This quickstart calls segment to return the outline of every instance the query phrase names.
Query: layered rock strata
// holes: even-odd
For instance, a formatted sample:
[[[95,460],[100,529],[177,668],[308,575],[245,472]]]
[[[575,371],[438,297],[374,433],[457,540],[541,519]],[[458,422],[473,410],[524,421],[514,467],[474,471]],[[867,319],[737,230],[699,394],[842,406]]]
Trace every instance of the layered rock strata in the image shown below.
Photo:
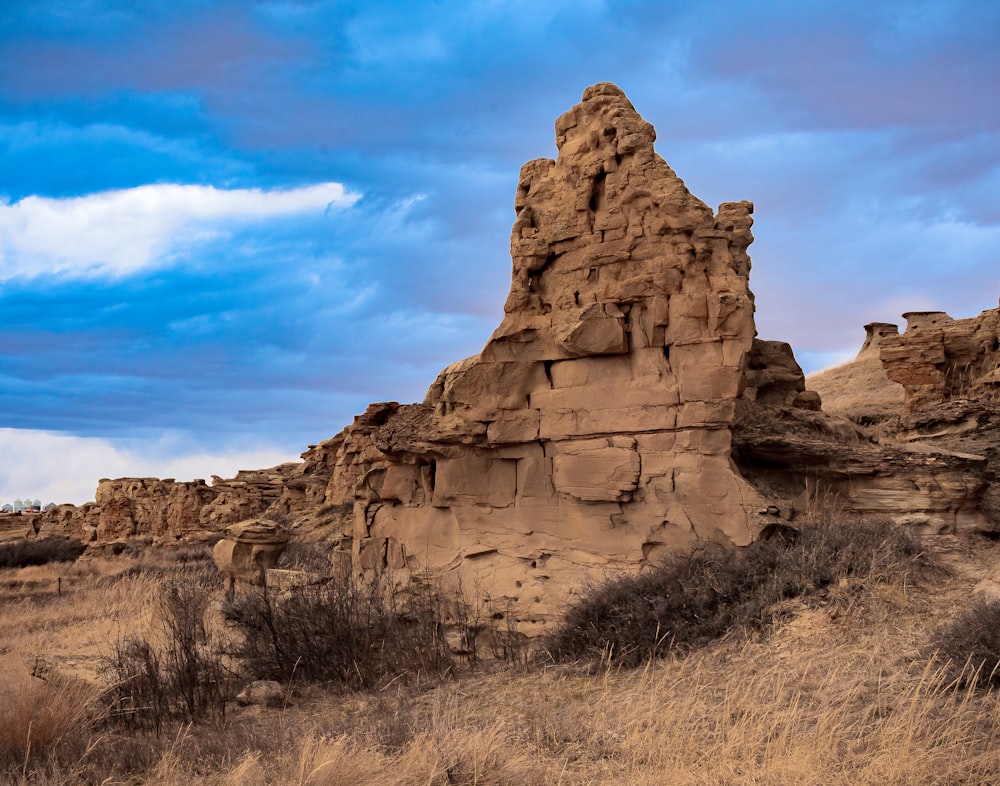
[[[829,438],[830,418],[807,422],[801,412],[771,411],[769,418],[750,412],[736,424],[735,456],[743,474],[760,488],[799,497],[811,487],[813,496],[825,496],[847,515],[881,516],[931,532],[980,531],[1000,531],[1000,460],[996,436],[1000,433],[1000,351],[1000,310],[990,310],[973,319],[955,320],[942,312],[913,312],[903,315],[909,324],[902,335],[893,323],[866,324],[866,340],[856,360],[810,378],[833,410],[850,414],[859,424],[875,426],[871,432],[858,432],[863,439]]]

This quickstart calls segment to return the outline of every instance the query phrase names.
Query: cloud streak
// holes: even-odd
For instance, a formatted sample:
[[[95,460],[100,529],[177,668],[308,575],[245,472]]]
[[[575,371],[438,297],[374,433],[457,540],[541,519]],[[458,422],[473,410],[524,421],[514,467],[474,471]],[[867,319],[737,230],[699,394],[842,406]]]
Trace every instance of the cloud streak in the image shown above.
[[[55,276],[66,278],[120,277],[148,269],[165,267],[190,247],[224,236],[232,228],[292,215],[343,209],[354,205],[360,197],[339,183],[331,182],[283,190],[241,189],[228,190],[199,185],[155,184],[70,198],[26,197],[11,204],[0,204],[0,281]]]

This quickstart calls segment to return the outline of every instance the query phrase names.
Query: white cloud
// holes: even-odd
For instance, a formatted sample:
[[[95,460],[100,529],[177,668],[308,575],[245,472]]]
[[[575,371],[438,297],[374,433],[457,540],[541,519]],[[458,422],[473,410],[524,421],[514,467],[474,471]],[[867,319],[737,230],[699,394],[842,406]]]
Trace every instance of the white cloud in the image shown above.
[[[127,275],[151,267],[162,267],[185,248],[223,234],[233,227],[277,217],[349,207],[361,198],[338,183],[331,182],[284,190],[236,189],[227,191],[209,186],[169,184],[149,185],[70,198],[26,197],[11,204],[0,204],[0,281],[17,278],[28,279],[44,275],[59,275],[72,278]]]
[[[23,429],[0,429],[0,454],[14,459],[0,464],[0,505],[28,496],[47,502],[80,504],[93,500],[100,478],[137,477],[175,478],[180,482],[202,477],[210,482],[212,474],[231,478],[239,469],[261,469],[299,458],[273,446],[225,448],[213,453],[195,452],[182,453],[184,442],[181,435],[171,434],[152,440],[117,440],[72,436],[43,431]]]

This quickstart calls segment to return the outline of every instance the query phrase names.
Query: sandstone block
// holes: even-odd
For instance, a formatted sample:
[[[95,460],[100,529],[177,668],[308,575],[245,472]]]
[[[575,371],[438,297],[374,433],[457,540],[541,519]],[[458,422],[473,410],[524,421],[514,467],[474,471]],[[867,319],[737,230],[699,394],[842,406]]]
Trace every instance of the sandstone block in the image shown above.
[[[583,451],[575,455],[560,455],[553,458],[555,487],[558,492],[569,495],[585,502],[626,500],[637,487],[640,466],[639,455],[631,448],[607,447]]]
[[[433,502],[434,507],[447,507],[455,505],[486,505],[494,507],[504,507],[513,504],[516,490],[516,461],[475,456],[460,459],[442,460],[437,465]]]

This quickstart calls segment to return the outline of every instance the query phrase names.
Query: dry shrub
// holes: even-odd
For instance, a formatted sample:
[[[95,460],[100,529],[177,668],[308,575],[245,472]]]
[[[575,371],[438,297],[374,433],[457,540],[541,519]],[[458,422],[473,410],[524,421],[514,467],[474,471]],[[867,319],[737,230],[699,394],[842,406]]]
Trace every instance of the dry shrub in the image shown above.
[[[564,620],[548,641],[547,652],[558,661],[606,658],[624,666],[636,666],[653,657],[661,657],[671,651],[687,652],[732,634],[764,629],[777,618],[783,599],[816,597],[831,585],[847,580],[856,584],[906,582],[933,568],[916,535],[887,521],[841,523],[825,522],[805,526],[793,538],[777,537],[755,542],[741,551],[711,542],[671,556],[657,567],[634,576],[613,578],[590,590],[583,599],[568,609]]]
[[[936,656],[947,664],[948,672],[957,687],[987,688],[1000,686],[1000,599],[978,599],[960,615],[937,630],[932,637],[931,650]]]
[[[279,559],[279,567],[285,569],[305,571],[325,576],[329,575],[331,567],[331,545],[319,542],[306,540],[302,538],[292,538]]]
[[[109,718],[123,726],[159,732],[167,719],[176,718],[191,720],[224,717],[226,704],[236,693],[236,682],[206,638],[203,621],[208,601],[207,591],[195,584],[175,582],[166,587],[159,598],[154,617],[154,634],[151,638],[128,633],[113,643],[112,654],[104,659],[104,671],[112,683],[107,695]]]
[[[64,677],[54,676],[47,680],[38,679],[25,674],[10,674],[0,680],[0,775],[18,772],[23,776],[41,764],[63,757],[75,758],[83,753],[95,724],[99,693],[98,689],[84,682]]]
[[[227,618],[239,632],[232,654],[252,677],[289,681],[294,677],[308,681],[335,682],[356,688],[371,688],[400,677],[415,677],[446,674],[453,666],[442,632],[439,600],[433,595],[410,595],[404,603],[393,589],[391,578],[384,574],[371,581],[356,579],[303,586],[281,594],[268,587],[251,587],[238,594],[224,611]]]
[[[0,568],[19,568],[36,565],[42,565],[53,562],[75,562],[87,547],[82,542],[64,537],[50,537],[37,540],[31,539],[24,539],[0,546]]]
[[[212,550],[215,544],[220,538],[214,538],[213,542],[190,544],[185,544],[172,549],[163,551],[164,558],[173,562],[182,564],[195,563],[211,563],[212,559]]]

